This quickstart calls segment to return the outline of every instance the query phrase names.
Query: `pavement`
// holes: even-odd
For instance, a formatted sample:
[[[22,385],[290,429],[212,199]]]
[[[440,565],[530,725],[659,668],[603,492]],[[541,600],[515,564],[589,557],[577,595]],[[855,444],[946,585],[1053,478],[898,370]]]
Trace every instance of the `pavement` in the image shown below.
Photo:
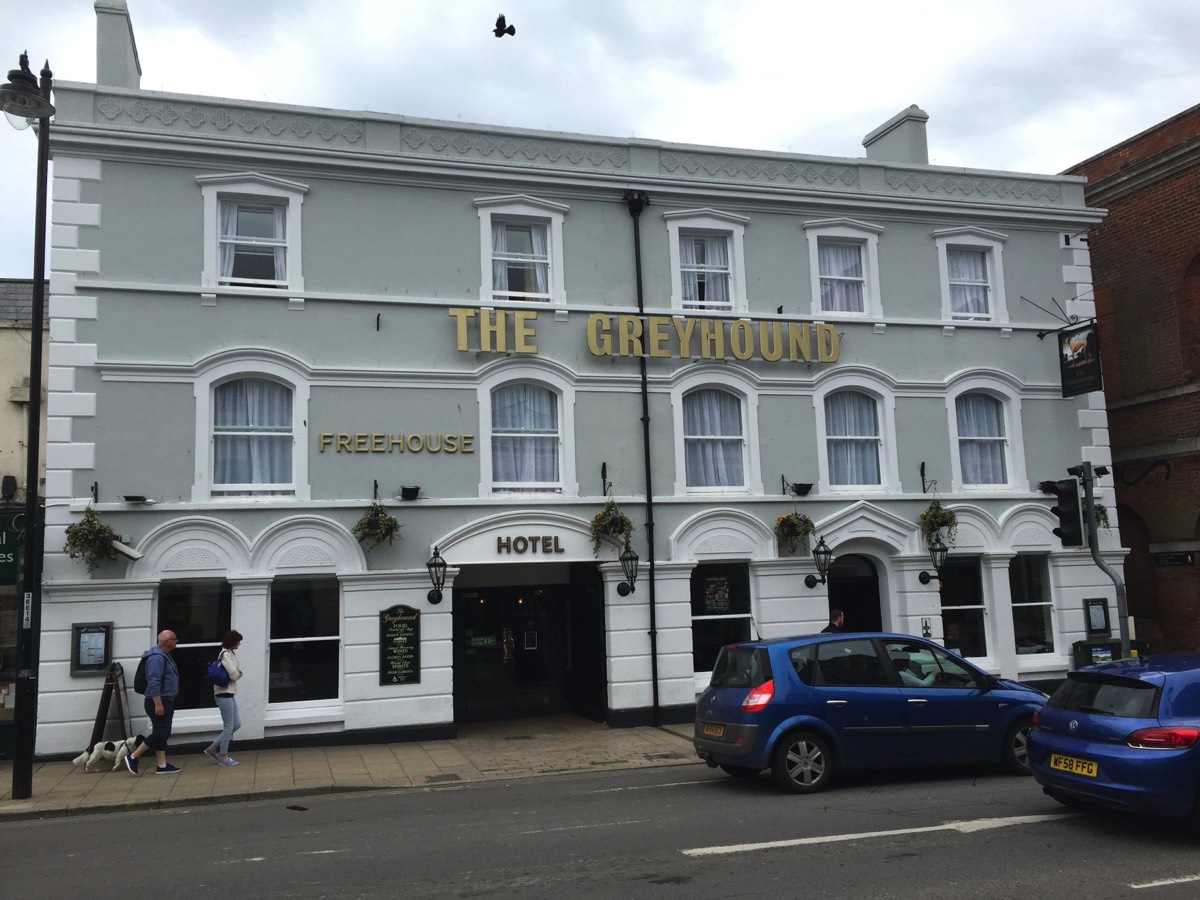
[[[691,724],[657,727],[612,728],[570,715],[458,726],[456,738],[442,740],[238,751],[236,740],[230,749],[239,766],[219,767],[201,752],[207,742],[172,745],[167,760],[183,770],[175,775],[156,775],[150,753],[141,759],[141,774],[135,778],[124,768],[86,773],[83,766],[59,761],[34,763],[32,798],[12,800],[12,761],[0,761],[0,821],[43,818],[371,790],[422,788],[451,784],[675,765],[702,765],[693,750]]]

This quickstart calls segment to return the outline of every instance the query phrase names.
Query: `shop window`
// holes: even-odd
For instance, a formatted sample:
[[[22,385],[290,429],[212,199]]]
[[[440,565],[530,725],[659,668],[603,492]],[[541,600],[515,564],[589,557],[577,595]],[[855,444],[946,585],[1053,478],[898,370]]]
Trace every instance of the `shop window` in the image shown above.
[[[751,636],[751,608],[748,565],[741,563],[706,563],[697,565],[691,574],[691,605],[694,672],[707,672],[712,670],[720,649],[727,644],[749,640]]]
[[[213,495],[265,495],[294,493],[293,470],[293,454],[296,443],[292,432],[293,410],[293,392],[287,385],[263,378],[244,378],[223,383],[214,389],[213,404]]]
[[[684,397],[683,408],[684,442],[687,488],[701,488],[741,487],[745,485],[745,445],[741,399],[732,393],[721,389],[706,388],[690,392]]]
[[[1009,581],[1016,649],[1017,654],[1053,653],[1055,649],[1052,600],[1050,588],[1048,557],[1044,555],[1024,554],[1012,558],[1009,567]]]
[[[335,576],[278,578],[271,585],[270,614],[268,703],[283,703],[337,699],[340,693],[341,645],[341,609],[339,583]]]
[[[949,556],[940,573],[940,593],[945,647],[965,657],[983,657],[988,655],[986,629],[986,608],[983,590],[981,563],[979,557]]]
[[[177,635],[178,643],[172,655],[180,675],[180,690],[176,703],[176,709],[212,708],[212,687],[205,679],[207,663],[218,655],[221,639],[231,627],[232,591],[227,581],[164,581],[159,585],[156,633],[169,629]]]

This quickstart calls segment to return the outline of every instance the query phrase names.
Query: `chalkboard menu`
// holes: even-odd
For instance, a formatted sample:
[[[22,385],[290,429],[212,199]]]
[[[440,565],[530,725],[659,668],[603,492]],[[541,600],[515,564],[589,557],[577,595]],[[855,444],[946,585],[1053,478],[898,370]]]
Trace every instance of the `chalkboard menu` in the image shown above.
[[[407,606],[397,605],[380,612],[380,685],[420,683],[420,611]]]

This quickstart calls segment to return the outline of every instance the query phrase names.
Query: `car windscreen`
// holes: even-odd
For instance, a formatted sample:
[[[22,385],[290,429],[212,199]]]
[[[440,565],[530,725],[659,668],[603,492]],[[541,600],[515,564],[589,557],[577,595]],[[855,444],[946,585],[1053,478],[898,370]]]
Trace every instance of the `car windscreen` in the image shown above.
[[[710,687],[721,688],[747,688],[756,687],[771,678],[769,659],[765,649],[740,646],[727,646],[722,648],[716,661],[710,682]]]
[[[1133,718],[1155,718],[1158,704],[1158,691],[1155,686],[1141,681],[1110,676],[1095,675],[1088,673],[1071,673],[1063,684],[1059,686],[1047,702],[1048,706],[1074,712],[1094,713]]]

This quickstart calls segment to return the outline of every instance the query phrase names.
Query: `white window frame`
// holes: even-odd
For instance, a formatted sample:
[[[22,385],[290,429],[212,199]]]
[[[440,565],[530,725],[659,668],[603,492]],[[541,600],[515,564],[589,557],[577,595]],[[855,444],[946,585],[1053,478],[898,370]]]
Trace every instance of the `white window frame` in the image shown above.
[[[758,393],[754,386],[731,373],[706,368],[700,372],[693,371],[671,387],[671,402],[675,443],[675,495],[680,497],[694,495],[725,495],[734,496],[759,495],[763,494],[760,460],[755,448],[759,447],[758,434]],[[684,413],[684,397],[694,391],[705,388],[723,390],[737,396],[741,403],[744,484],[739,486],[687,486]]]
[[[194,458],[196,462],[192,492],[192,502],[235,503],[308,500],[312,497],[308,477],[308,413],[310,389],[307,374],[282,362],[252,355],[239,354],[234,358],[228,358],[208,365],[198,371],[194,384],[196,415]],[[292,493],[257,496],[246,494],[214,494],[214,479],[213,396],[215,388],[221,384],[245,378],[262,378],[277,381],[292,390],[292,432],[293,440],[292,473]]]
[[[300,293],[304,290],[301,250],[303,245],[302,228],[302,199],[309,189],[307,185],[253,172],[241,173],[200,176],[195,180],[201,187],[204,223],[203,267],[201,275],[201,287],[207,290],[223,289],[259,291],[274,293],[281,291]],[[282,285],[260,286],[237,284],[220,276],[220,207],[222,200],[285,207],[284,241],[286,248],[286,280]]]
[[[529,303],[563,305],[567,304],[563,250],[563,225],[565,216],[569,209],[567,205],[522,194],[478,198],[474,200],[480,223],[480,262],[481,280],[479,296],[481,303]],[[493,260],[492,230],[494,221],[542,225],[547,231],[548,277],[549,297],[511,298],[494,290],[492,282]]]
[[[937,229],[932,233],[937,249],[943,320],[957,322],[984,322],[1007,323],[1009,319],[1006,302],[1002,251],[1008,235],[976,227]],[[966,315],[953,313],[952,307],[947,252],[950,248],[984,253],[988,268],[988,315]]]
[[[816,420],[816,439],[820,449],[818,454],[819,493],[844,494],[892,494],[901,492],[895,422],[895,398],[893,389],[870,372],[864,371],[842,372],[822,382],[814,392],[813,401]],[[879,451],[880,485],[832,485],[828,454],[828,433],[825,402],[829,395],[847,390],[863,393],[875,400],[879,426]]]
[[[735,313],[748,311],[744,249],[744,232],[750,218],[709,208],[666,212],[662,215],[667,225],[671,287],[671,307],[695,315],[710,313]],[[729,310],[698,310],[684,306],[680,243],[681,235],[695,232],[709,236],[726,236],[730,271],[729,276],[730,306]]]
[[[578,496],[575,462],[575,387],[568,379],[547,367],[536,364],[502,365],[499,371],[482,380],[477,387],[477,397],[480,413],[480,438],[478,445],[480,472],[480,497],[531,495],[543,497],[550,495]],[[559,483],[554,486],[540,486],[524,491],[507,483],[499,486],[493,481],[492,448],[492,394],[495,389],[517,383],[535,384],[548,389],[557,396],[559,408]]]
[[[878,238],[884,227],[846,218],[808,220],[803,225],[808,243],[811,290],[811,315],[822,317],[882,317],[882,305],[878,253]],[[863,312],[825,310],[822,306],[819,255],[819,244],[823,241],[858,244],[862,252],[863,282]]]
[[[1022,426],[1021,396],[1017,388],[991,377],[975,375],[966,377],[950,385],[946,395],[946,402],[952,466],[952,491],[966,493],[1026,491],[1030,489],[1025,474],[1024,444]],[[960,396],[973,393],[988,394],[1001,403],[1005,417],[1007,482],[1003,484],[966,484],[963,477],[958,428],[957,401]]]

